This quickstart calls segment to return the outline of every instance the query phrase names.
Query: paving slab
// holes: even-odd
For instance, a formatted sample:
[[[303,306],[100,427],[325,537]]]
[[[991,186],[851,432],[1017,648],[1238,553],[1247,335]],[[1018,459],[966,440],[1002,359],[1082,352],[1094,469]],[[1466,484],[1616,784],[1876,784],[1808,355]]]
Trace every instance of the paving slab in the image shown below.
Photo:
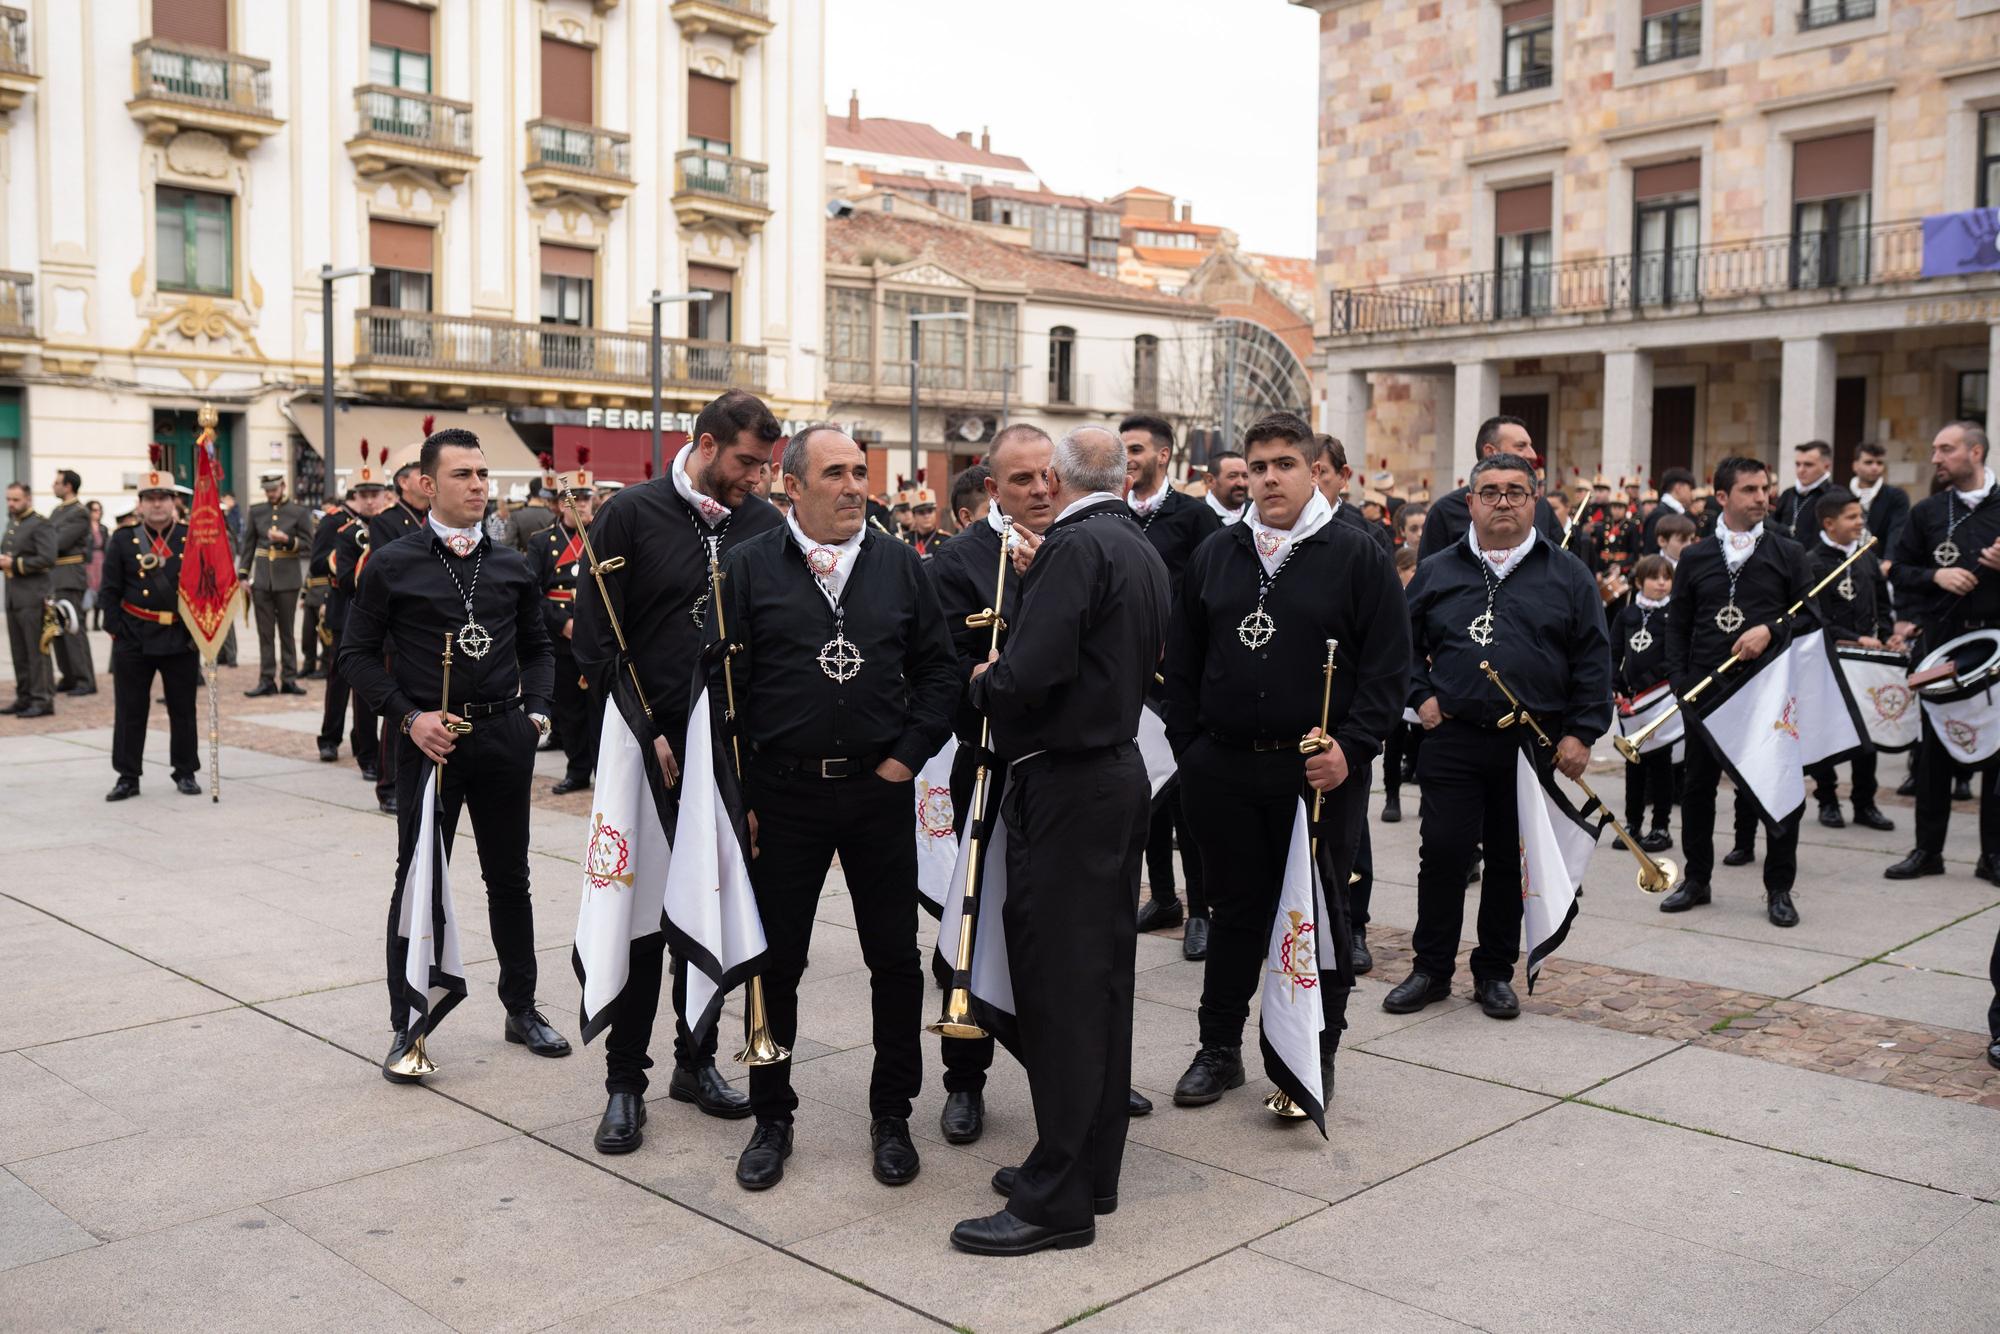
[[[95,1237],[46,1201],[12,1173],[0,1169],[0,1272],[99,1245]]]
[[[0,926],[0,1009],[10,1020],[0,1031],[0,1048],[10,1050],[127,1028],[160,1020],[210,1012],[230,1005],[229,1000],[172,972],[40,912],[9,902]]]
[[[889,1211],[822,1232],[792,1246],[797,1254],[925,1311],[947,1324],[994,1332],[1043,1330],[1324,1207],[1317,1200],[1134,1145],[1125,1156],[1118,1213],[1100,1219],[1093,1247],[1007,1259],[969,1256],[950,1250],[947,1236],[958,1220],[995,1213],[1004,1205],[985,1179],[924,1198],[910,1200]]]
[[[1004,1048],[997,1048],[984,1090],[985,1132],[978,1142],[961,1150],[998,1166],[1020,1163],[1036,1141],[1034,1114],[1025,1071]],[[849,1109],[866,1109],[874,1054],[872,1045],[824,1055],[794,1065],[793,1083],[800,1095],[817,1103]],[[924,1087],[914,1102],[910,1124],[914,1136],[929,1143],[944,1144],[937,1122],[946,1096],[942,1084],[943,1069],[937,1037],[927,1034],[921,1039],[925,1078]]]
[[[1588,960],[1630,972],[1651,974],[1777,997],[1789,997],[1859,963],[1862,957],[1801,948],[1760,940],[1754,941],[1693,928],[1654,927],[1622,947],[1594,952]]]
[[[1872,962],[1802,993],[1797,999],[1810,1003],[1913,1021],[1925,1025],[1985,1034],[1987,1013],[1994,996],[1993,985],[1987,978]]]
[[[1890,953],[1883,962],[1957,973],[1976,978],[1987,978],[1996,936],[2000,931],[2000,911],[1985,910]]]
[[[1978,1206],[1972,1199],[1592,1107],[1568,1103],[1458,1150],[1441,1162],[1453,1171],[1507,1190],[1524,1191],[1577,1212],[1600,1214],[1638,1227],[1860,1289],[1888,1275],[1957,1224]]]
[[[418,1305],[391,1291],[261,1208],[240,1209],[0,1273],[0,1307],[12,1328],[27,1330],[200,1330],[208,1334],[267,1334],[275,1330],[352,1334],[450,1331]]]
[[[1433,1163],[1252,1243],[1250,1249],[1366,1288],[1376,1294],[1492,1331],[1544,1334],[1548,1331],[1661,1331],[1673,1334],[1699,1329],[1810,1330],[1854,1296],[1854,1288],[1693,1243],[1664,1244],[1656,1232],[1524,1193],[1517,1181],[1502,1187]]]
[[[1991,1109],[1697,1047],[1686,1047],[1591,1092],[1590,1101],[1753,1143],[1846,1164],[1897,1179],[1986,1198],[2000,1194],[2000,1120]]]
[[[1915,1329],[1931,1334],[1989,1334],[1995,1326],[1994,1295],[2000,1288],[2000,1205],[1978,1204],[1964,1219],[1918,1254],[1846,1305],[1820,1328],[1828,1334],[1902,1334]]]
[[[629,1334],[633,1331],[660,1331],[665,1334],[712,1328],[781,1329],[808,1326],[818,1334],[936,1334],[938,1323],[841,1277],[777,1251],[766,1251],[550,1327],[550,1334]]]
[[[1088,1334],[1149,1334],[1185,1327],[1195,1312],[1218,1312],[1218,1322],[1239,1329],[1290,1329],[1301,1325],[1301,1313],[1312,1313],[1308,1327],[1378,1331],[1388,1334],[1448,1334],[1473,1327],[1253,1251],[1239,1248],[1117,1302],[1082,1323]]]
[[[536,1140],[512,1137],[273,1201],[266,1207],[310,1237],[456,1328],[501,1331],[533,1330],[763,1252],[758,1243]]]
[[[139,1127],[42,1068],[24,1053],[0,1053],[0,1165],[136,1133]]]
[[[1559,1097],[1577,1093],[1674,1050],[1676,1042],[1599,1028],[1563,1018],[1526,1013],[1502,1025],[1469,1005],[1422,1024],[1405,1027],[1365,1042],[1361,1051]]]

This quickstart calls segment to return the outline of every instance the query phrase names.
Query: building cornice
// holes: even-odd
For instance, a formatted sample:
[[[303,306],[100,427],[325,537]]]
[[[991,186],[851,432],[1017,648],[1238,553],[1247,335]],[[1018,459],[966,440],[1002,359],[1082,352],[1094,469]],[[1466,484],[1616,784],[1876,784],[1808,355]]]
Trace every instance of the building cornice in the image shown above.
[[[1568,150],[1571,142],[1566,138],[1541,141],[1519,146],[1497,149],[1467,156],[1462,163],[1468,167],[1480,167],[1525,158],[1561,154]]]
[[[1709,112],[1661,120],[1604,131],[1599,137],[1602,142],[1613,143],[1665,133],[1709,126],[1718,124],[1722,118],[1719,112]]]
[[[1891,77],[1830,89],[1823,89],[1765,101],[1758,105],[1758,112],[1764,115],[1834,103],[1857,102],[1868,98],[1886,95],[1895,89],[1897,81]]]

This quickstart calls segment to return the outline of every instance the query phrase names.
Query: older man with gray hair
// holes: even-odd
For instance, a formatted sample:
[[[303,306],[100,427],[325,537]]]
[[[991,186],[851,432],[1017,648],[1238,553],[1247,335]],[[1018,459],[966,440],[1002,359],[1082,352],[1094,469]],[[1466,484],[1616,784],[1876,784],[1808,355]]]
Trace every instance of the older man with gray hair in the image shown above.
[[[1121,495],[1125,477],[1121,440],[1107,429],[1083,426],[1056,443],[1048,472],[1058,518],[1038,544],[1016,557],[1025,564],[1018,615],[1001,654],[970,683],[969,701],[991,718],[995,750],[1011,764],[1000,813],[1008,831],[1004,930],[1011,967],[1020,1043],[1036,1114],[1038,1142],[1021,1167],[1000,1170],[993,1183],[1010,1201],[999,1214],[962,1221],[951,1234],[954,1247],[977,1254],[1016,1255],[1094,1242],[1094,1214],[1115,1209],[1128,1112],[1139,870],[1151,791],[1135,739],[1141,710],[1163,651],[1168,613],[1168,573]]]

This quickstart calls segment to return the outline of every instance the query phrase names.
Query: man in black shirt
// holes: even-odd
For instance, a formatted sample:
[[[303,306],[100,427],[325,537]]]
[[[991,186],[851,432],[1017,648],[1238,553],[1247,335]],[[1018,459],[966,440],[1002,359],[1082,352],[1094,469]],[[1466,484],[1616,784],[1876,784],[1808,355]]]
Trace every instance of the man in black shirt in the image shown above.
[[[1119,440],[1101,428],[1082,426],[1055,445],[1049,470],[1058,517],[1033,555],[1022,585],[1019,618],[996,661],[973,679],[969,699],[992,719],[995,748],[1011,765],[1001,812],[1008,831],[1004,925],[1023,1061],[1027,1068],[1039,1140],[1022,1165],[996,1173],[995,1186],[1009,1196],[1006,1210],[957,1224],[951,1244],[972,1253],[1006,1255],[1091,1244],[1096,1209],[1114,1209],[1128,1118],[1140,848],[1150,789],[1135,739],[1143,705],[1161,657],[1168,619],[1169,573],[1118,491],[1125,481]]]
[[[325,696],[318,745],[322,762],[335,762],[351,698],[355,713],[350,738],[352,753],[365,778],[374,782],[378,776],[379,748],[378,721],[341,673],[338,661],[340,639],[356,590],[355,576],[362,556],[368,549],[369,520],[382,509],[387,499],[379,462],[368,458],[365,454],[345,506],[323,520],[315,533],[312,555],[314,566],[322,566],[329,581],[322,622],[331,637],[326,656]]]
[[[1128,416],[1120,424],[1120,437],[1126,458],[1126,496],[1143,532],[1168,569],[1173,605],[1177,605],[1183,572],[1196,547],[1223,524],[1211,507],[1172,488],[1168,476],[1174,440],[1172,427],[1162,418],[1144,414]],[[1172,780],[1153,809],[1145,849],[1149,899],[1139,911],[1138,930],[1147,932],[1179,925],[1183,914],[1175,890],[1174,849],[1178,844],[1188,888],[1187,925],[1183,943],[1184,957],[1192,960],[1204,957],[1208,926],[1202,866],[1186,824],[1177,778]]]
[[[1886,451],[1879,442],[1863,441],[1855,446],[1851,490],[1862,504],[1865,531],[1879,539],[1875,553],[1885,575],[1896,539],[1911,510],[1911,502],[1907,493],[1900,488],[1886,482]]]
[[[702,408],[690,440],[672,461],[666,475],[620,490],[592,517],[589,534],[598,561],[623,560],[600,584],[584,570],[578,584],[571,649],[596,698],[605,698],[628,656],[653,731],[640,742],[651,745],[674,800],[689,719],[697,662],[710,617],[710,557],[725,555],[753,536],[783,527],[784,520],[756,491],[782,428],[763,402],[744,390],[729,390]],[[628,1153],[641,1143],[650,1043],[670,951],[662,931],[633,941],[627,980],[605,1036],[607,1106],[594,1140],[599,1152]],[[698,1046],[679,1017],[685,1008],[685,967],[673,957],[674,1061],[668,1096],[722,1119],[749,1116],[750,1100],[723,1080],[715,1065],[716,1028]],[[630,654],[622,654],[612,623],[614,615]]]
[[[1935,479],[1942,489],[1915,504],[1890,553],[1889,578],[1897,593],[1897,632],[1914,642],[1918,659],[1967,631],[2000,627],[2000,504],[1985,430],[1972,422],[1953,422],[1940,429],[1932,444]],[[1926,710],[1916,766],[1916,848],[1884,872],[1886,879],[1906,879],[1945,873],[1942,852],[1950,816],[1953,760]],[[2000,884],[2000,769],[1990,764],[1982,770],[1979,811],[1980,853],[1974,875]]]
[[[1733,654],[1748,662],[1767,652],[1782,651],[1800,625],[1783,614],[1811,588],[1800,546],[1766,522],[1769,490],[1768,466],[1756,459],[1726,458],[1716,469],[1713,486],[1722,510],[1714,535],[1690,545],[1676,566],[1667,627],[1667,670],[1678,698]],[[1686,749],[1683,809],[1683,846],[1687,855],[1684,882],[1660,903],[1661,912],[1679,912],[1710,903],[1716,799],[1722,775],[1719,759],[1708,744],[1690,739]],[[1790,927],[1800,920],[1790,894],[1796,877],[1797,819],[1770,830],[1764,873],[1768,918],[1775,926]]]
[[[1412,629],[1412,668],[1407,700],[1428,732],[1419,759],[1421,842],[1413,971],[1382,1002],[1391,1013],[1410,1013],[1449,996],[1462,919],[1467,873],[1481,841],[1496,854],[1486,860],[1471,967],[1475,998],[1487,1016],[1509,1020],[1520,1012],[1510,977],[1519,952],[1522,915],[1516,789],[1522,729],[1499,727],[1511,705],[1481,668],[1488,662],[1557,744],[1555,767],[1571,779],[1583,774],[1592,745],[1612,724],[1611,662],[1602,609],[1590,571],[1532,527],[1535,477],[1526,459],[1498,452],[1476,464],[1467,488],[1473,525],[1470,537],[1423,561],[1406,593]]]
[[[198,796],[202,790],[193,775],[200,770],[195,698],[201,675],[200,656],[191,634],[180,618],[178,588],[188,526],[175,518],[177,486],[164,466],[142,473],[138,501],[139,524],[117,530],[107,541],[100,588],[105,627],[112,639],[111,661],[114,702],[112,761],[118,778],[105,800],[117,802],[138,794],[153,676],[159,674],[169,722],[171,771],[178,792]]]
[[[1839,580],[1822,592],[1817,602],[1820,619],[1838,642],[1852,642],[1868,648],[1903,648],[1891,629],[1886,580],[1873,553],[1847,567]],[[1864,534],[1863,509],[1858,499],[1846,489],[1833,484],[1818,491],[1813,525],[1819,530],[1808,546],[1806,558],[1809,575],[1814,585],[1833,572],[1856,549]],[[1851,794],[1854,824],[1880,831],[1894,830],[1895,824],[1876,807],[1876,756],[1873,747],[1865,747],[1851,759]],[[1827,759],[1805,770],[1814,781],[1821,825],[1834,828],[1845,827],[1838,801],[1836,763]]]
[[[1339,522],[1311,475],[1316,444],[1305,421],[1281,411],[1252,425],[1245,442],[1254,509],[1221,538],[1201,546],[1184,574],[1181,605],[1172,617],[1167,658],[1167,728],[1188,798],[1188,819],[1210,876],[1211,935],[1199,1015],[1200,1049],[1173,1092],[1176,1106],[1208,1105],[1246,1081],[1240,1046],[1251,999],[1262,972],[1297,810],[1313,789],[1327,792],[1315,837],[1329,917],[1322,929],[1345,935],[1344,890],[1366,821],[1369,765],[1391,727],[1399,724],[1411,652],[1402,592],[1388,555],[1372,536]],[[1351,942],[1341,941],[1339,975],[1322,975],[1322,1088],[1331,1101],[1333,1064],[1350,989]],[[1301,739],[1318,734],[1328,640],[1338,641],[1327,729],[1337,744],[1308,760],[1298,750]]]
[[[1771,525],[1802,545],[1814,540],[1814,506],[1821,492],[1832,483],[1833,448],[1826,441],[1814,440],[1796,446],[1794,453],[1795,485],[1787,488],[1777,498],[1771,512]]]
[[[958,673],[938,601],[914,548],[864,528],[867,457],[839,428],[816,425],[791,437],[782,460],[785,489],[795,502],[786,526],[745,542],[724,561],[726,608],[746,803],[756,855],[749,870],[769,948],[761,977],[771,1028],[779,1045],[792,1047],[798,1030],[798,993],[823,883],[835,855],[839,857],[871,981],[874,1060],[869,1099],[875,1177],[892,1187],[913,1181],[921,1166],[907,1126],[912,1100],[921,1088],[920,1030],[924,988],[916,938],[917,874],[913,824],[915,774],[946,740],[959,691]],[[751,1068],[749,1093],[758,1126],[738,1161],[737,1180],[747,1190],[767,1189],[782,1179],[797,1101],[788,1060]],[[719,664],[710,684],[719,693],[724,685]]]
[[[555,796],[583,790],[591,786],[596,759],[604,696],[583,678],[573,651],[574,613],[584,556],[580,526],[590,524],[594,506],[593,481],[583,459],[564,487],[550,488],[556,508],[551,522],[526,539],[529,560],[540,589],[554,657],[554,724],[566,760],[565,775],[550,789]]]
[[[398,934],[401,900],[422,817],[421,800],[432,762],[442,762],[438,821],[448,857],[461,808],[469,808],[487,893],[489,931],[500,966],[498,993],[507,1013],[504,1036],[542,1056],[565,1056],[571,1048],[538,1011],[535,999],[537,973],[528,869],[529,799],[536,742],[549,725],[552,662],[539,589],[523,556],[486,538],[481,521],[490,480],[482,448],[473,432],[449,428],[427,437],[419,460],[420,485],[431,507],[424,531],[373,550],[358,601],[350,610],[338,665],[373,710],[397,727],[398,866],[388,914],[387,977],[394,1042],[384,1062],[385,1079],[412,1083],[417,1077],[390,1072],[409,1044],[401,992],[408,941]],[[453,640],[451,699],[443,699],[442,656],[446,638]]]
[[[1465,540],[1471,521],[1469,505],[1469,485],[1439,496],[1428,512],[1418,551],[1420,562]],[[1525,423],[1517,417],[1499,414],[1482,422],[1474,438],[1477,461],[1499,454],[1519,456],[1533,463],[1536,458],[1534,443]],[[1533,523],[1539,536],[1560,548],[1563,537],[1563,527],[1545,498],[1536,498]]]
[[[1640,555],[1659,554],[1660,548],[1657,531],[1659,523],[1670,514],[1687,515],[1695,487],[1695,475],[1687,469],[1674,467],[1665,470],[1661,477],[1659,503],[1644,518],[1640,548]]]
[[[357,590],[366,570],[370,555],[385,550],[392,542],[425,528],[430,502],[422,487],[419,465],[414,460],[394,470],[390,501],[368,519],[367,538],[354,576]],[[395,719],[385,717],[380,720],[377,756],[376,788],[379,808],[385,813],[398,813],[397,759],[400,749]],[[433,420],[428,414],[422,421],[427,437]]]

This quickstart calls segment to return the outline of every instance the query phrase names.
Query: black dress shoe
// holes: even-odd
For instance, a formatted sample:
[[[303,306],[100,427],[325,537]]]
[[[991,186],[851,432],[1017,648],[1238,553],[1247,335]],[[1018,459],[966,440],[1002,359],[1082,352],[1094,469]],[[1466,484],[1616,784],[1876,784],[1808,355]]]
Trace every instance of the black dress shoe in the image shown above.
[[[1243,1086],[1246,1078],[1239,1046],[1205,1045],[1199,1051],[1175,1087],[1172,1098],[1176,1106],[1189,1107],[1209,1105],[1219,1100],[1226,1091]]]
[[[1435,979],[1421,971],[1413,971],[1404,981],[1391,990],[1382,1002],[1384,1011],[1397,1014],[1416,1013],[1431,1004],[1448,999],[1451,993],[1448,979]]]
[[[1640,848],[1648,852],[1659,852],[1671,849],[1674,844],[1671,835],[1663,829],[1655,828],[1654,830],[1638,838]]]
[[[1380,816],[1381,823],[1397,823],[1401,821],[1402,815],[1400,800],[1398,796],[1392,794],[1385,797]]]
[[[1916,780],[1913,772],[1902,781],[1896,789],[1897,796],[1912,797],[1916,795]]]
[[[1819,805],[1818,819],[1820,824],[1825,827],[1838,829],[1844,828],[1846,823],[1837,802],[1824,802]]]
[[[1729,867],[1738,867],[1752,863],[1755,859],[1754,847],[1735,846],[1721,859],[1723,865]]]
[[[192,775],[184,774],[174,777],[175,786],[178,793],[182,795],[199,796],[202,790],[198,782]]]
[[[318,744],[318,755],[321,762],[326,763],[333,763],[339,759],[338,744],[321,741]]]
[[[17,715],[29,707],[25,701],[17,700],[0,709],[0,715]]]
[[[67,695],[78,688],[78,683],[74,681],[66,681],[58,680],[53,689],[53,693],[60,695]]]
[[[255,687],[244,692],[245,697],[261,697],[274,695],[278,694],[278,688],[272,681],[262,681]]]
[[[19,712],[17,716],[22,719],[29,719],[52,716],[56,713],[52,704],[40,703],[30,705]]]
[[[911,1138],[907,1119],[900,1117],[880,1117],[871,1122],[870,1133],[873,1158],[873,1174],[878,1181],[887,1186],[903,1186],[914,1180],[920,1172],[920,1159]]]
[[[1968,801],[1972,799],[1972,792],[1969,777],[1961,776],[1954,779],[1952,791],[1952,801]]]
[[[393,815],[398,814],[398,798],[393,792],[378,798],[378,808],[383,813]]]
[[[2000,854],[1981,854],[1977,862],[1973,873],[1976,878],[2000,885]]]
[[[1471,862],[1467,874],[1466,883],[1468,887],[1479,884],[1482,879],[1482,859],[1476,856]]]
[[[508,1014],[504,1034],[509,1043],[527,1046],[533,1054],[546,1057],[565,1057],[572,1052],[568,1041],[547,1023],[546,1019],[538,1009],[532,1007],[526,1010]]]
[[[1944,874],[1945,868],[1941,854],[1917,848],[1904,858],[1884,870],[1884,878],[1895,880],[1905,880]]]
[[[1707,882],[1684,881],[1660,902],[1659,910],[1668,913],[1684,912],[1694,907],[1709,905],[1712,900],[1711,889]]]
[[[373,783],[379,779],[379,769],[374,765],[359,765],[360,774],[366,782]]]
[[[1996,1038],[1989,1046],[1986,1053],[1986,1058],[1989,1064],[1995,1068],[2000,1070],[2000,1038]]]
[[[591,786],[590,779],[580,779],[569,775],[565,776],[551,787],[552,795],[565,795],[569,793],[587,789]]]
[[[115,781],[113,788],[106,794],[105,801],[110,802],[122,801],[140,794],[140,782],[137,777],[121,777]]]
[[[1351,969],[1358,976],[1371,972],[1374,966],[1374,961],[1363,934],[1357,931],[1354,936],[1350,960]]]
[[[421,1082],[421,1076],[396,1072],[391,1068],[406,1052],[410,1045],[410,1037],[404,1029],[393,1030],[392,1044],[382,1063],[382,1074],[386,1081],[404,1084],[415,1084]]]
[[[992,1186],[1000,1196],[1010,1198],[1018,1178],[1018,1167],[1008,1166],[998,1169],[992,1178]],[[1116,1194],[1093,1196],[1093,1213],[1099,1216],[1115,1213],[1118,1206],[1118,1198]]]
[[[1767,893],[1767,917],[1773,925],[1783,929],[1799,925],[1800,917],[1794,905],[1789,891],[1779,890]]]
[[[983,1094],[976,1090],[948,1092],[939,1120],[940,1131],[947,1142],[953,1144],[967,1144],[977,1142],[983,1133]]]
[[[697,1069],[677,1064],[670,1079],[668,1096],[676,1101],[695,1104],[704,1114],[722,1119],[740,1119],[751,1114],[751,1104],[747,1095],[735,1089],[720,1075],[714,1062],[710,1059]]]
[[[1518,997],[1508,981],[1504,979],[1475,980],[1473,997],[1487,1017],[1498,1019],[1512,1019],[1518,1017],[1520,1012]]]
[[[75,698],[92,696],[99,692],[97,687],[88,685],[78,685],[63,693]]]
[[[736,1170],[736,1180],[743,1189],[755,1191],[768,1189],[782,1180],[784,1173],[784,1161],[791,1155],[793,1143],[792,1126],[784,1123],[759,1123],[739,1158]]]
[[[1893,831],[1896,827],[1894,821],[1882,813],[1873,803],[1856,807],[1853,816],[1853,823],[1858,826],[1879,831]]]
[[[1180,925],[1184,918],[1184,910],[1177,899],[1167,899],[1149,898],[1138,910],[1137,929],[1142,933]]]
[[[1150,1100],[1134,1090],[1128,1090],[1128,1117],[1133,1118],[1146,1116],[1153,1111],[1153,1105]]]
[[[280,694],[294,696],[305,696],[309,693],[294,681],[284,682],[280,690]]]
[[[1190,916],[1186,921],[1182,950],[1184,959],[1191,961],[1202,961],[1207,957],[1210,922],[1206,918]]]
[[[600,1154],[615,1155],[633,1152],[643,1142],[643,1128],[647,1119],[647,1111],[642,1094],[620,1090],[610,1094],[606,1108],[594,1135],[594,1146]]]
[[[953,1229],[949,1239],[954,1248],[967,1253],[995,1256],[1017,1256],[1030,1254],[1046,1249],[1072,1249],[1091,1245],[1095,1239],[1095,1224],[1072,1230],[1050,1228],[1028,1223],[1003,1210],[989,1217],[964,1220]]]

